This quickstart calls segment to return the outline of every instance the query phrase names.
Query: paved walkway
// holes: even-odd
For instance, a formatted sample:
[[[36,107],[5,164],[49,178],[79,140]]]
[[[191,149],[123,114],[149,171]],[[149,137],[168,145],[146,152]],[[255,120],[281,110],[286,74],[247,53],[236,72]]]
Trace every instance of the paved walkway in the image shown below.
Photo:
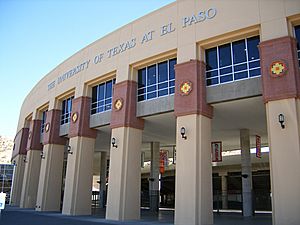
[[[156,225],[160,224],[169,225],[173,224],[174,211],[160,211],[158,216],[153,214],[147,210],[141,210],[141,220],[137,221],[132,221],[120,222],[105,220],[104,217],[105,212],[99,209],[95,211],[96,215],[92,216],[66,216],[59,213],[41,212],[37,212],[32,209],[21,209],[16,207],[12,207],[8,206],[5,210],[2,211],[0,221],[0,225],[139,225]],[[258,214],[254,217],[245,219],[239,214],[235,213],[222,213],[218,214],[214,213],[214,225],[272,225],[271,214]],[[185,224],[188,225],[188,222]]]

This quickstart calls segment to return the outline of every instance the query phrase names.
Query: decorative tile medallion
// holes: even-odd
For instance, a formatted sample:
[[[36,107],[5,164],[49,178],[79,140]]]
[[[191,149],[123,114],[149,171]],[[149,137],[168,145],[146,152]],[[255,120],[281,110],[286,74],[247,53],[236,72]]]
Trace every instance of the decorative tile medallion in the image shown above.
[[[282,60],[278,60],[273,62],[272,63],[270,66],[269,72],[272,77],[279,77],[285,75],[288,69],[287,64]]]
[[[50,123],[48,122],[47,124],[46,122],[45,129],[46,134],[49,130],[50,128]]]
[[[123,106],[123,99],[121,98],[117,98],[119,99],[116,99],[114,103],[114,107],[117,111],[121,110],[121,109]]]
[[[78,112],[76,112],[72,114],[72,122],[75,123],[77,121],[78,117]]]
[[[181,83],[180,88],[180,94],[186,96],[184,95],[189,95],[192,90],[192,82],[188,81],[185,81]]]

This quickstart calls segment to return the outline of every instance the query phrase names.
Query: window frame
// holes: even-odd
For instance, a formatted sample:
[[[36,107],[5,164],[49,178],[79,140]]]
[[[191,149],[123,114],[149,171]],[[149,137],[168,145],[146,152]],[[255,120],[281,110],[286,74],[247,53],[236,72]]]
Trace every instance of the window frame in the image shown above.
[[[111,111],[112,109],[113,90],[115,83],[116,79],[114,77],[113,79],[107,80],[98,84],[93,86],[92,89],[92,101],[90,111],[90,115],[94,115],[100,113],[106,112],[107,111]],[[102,85],[104,85],[104,98],[100,100],[98,99],[99,93],[99,87]],[[111,96],[110,97],[106,97],[107,92],[106,94],[107,83],[110,83],[108,82],[112,82],[111,92]],[[94,103],[93,98],[93,88],[96,88],[96,100]],[[105,103],[109,100],[111,101],[109,103]],[[103,108],[103,110],[100,110],[98,109]],[[103,103],[103,105],[102,105],[99,103]],[[93,105],[97,104],[96,105],[96,106]],[[95,110],[95,112],[92,111]]]
[[[175,75],[173,79],[170,79],[170,63],[171,61],[175,61],[174,67],[177,63],[177,59],[176,57],[161,61],[160,61],[142,68],[138,69],[137,77],[138,75],[137,81],[140,81],[139,80],[139,71],[144,70],[145,70],[145,86],[141,87],[139,87],[140,83],[138,82],[137,95],[137,102],[142,102],[159,98],[167,96],[175,95]],[[158,81],[160,80],[159,71],[159,65],[163,63],[167,63],[167,73],[166,75],[167,79],[163,81]],[[156,77],[155,82],[154,84],[148,85],[148,68],[153,67],[151,66],[155,66],[155,73]],[[153,88],[151,87],[155,87],[154,90],[148,91],[148,89]],[[167,90],[167,94],[161,94],[162,92]],[[168,86],[160,88],[159,87],[165,84]],[[151,97],[151,93],[155,95],[155,97]],[[172,81],[174,84],[172,85],[171,86]],[[143,96],[143,99],[140,98]]]
[[[296,48],[298,61],[299,69],[300,67],[300,25],[296,25],[295,27],[294,25],[294,36],[297,41],[297,46]],[[299,29],[299,41],[296,35],[296,29]]]
[[[62,110],[60,120],[60,125],[62,125],[70,123],[70,119],[72,110],[72,102],[74,98],[74,96],[69,96],[71,97],[65,98],[62,102]],[[70,101],[70,105],[68,104]],[[64,105],[64,110],[63,108]],[[64,103],[65,101],[65,105]]]
[[[45,131],[45,127],[47,116],[48,109],[47,109],[43,111],[42,112],[41,128],[41,133],[44,133]]]
[[[256,36],[251,36],[233,41],[220,44],[205,50],[205,61],[208,59],[207,54],[206,54],[208,50],[216,49],[217,68],[207,70],[207,65],[205,73],[206,85],[207,87],[216,86],[228,83],[236,82],[237,81],[249,79],[261,76],[260,67],[260,58],[252,59],[254,60],[249,59],[249,50],[248,41],[252,39],[252,38],[256,38],[260,39],[258,35],[254,35]],[[238,63],[234,63],[234,54],[233,47],[235,42],[239,42],[243,40],[244,41],[245,47],[245,54],[246,60]],[[219,51],[220,47],[230,44],[230,50],[231,64],[226,66],[220,67],[220,58]],[[238,78],[239,73],[240,74],[247,72],[247,76],[242,78]],[[251,75],[251,70],[252,71],[256,71],[260,71],[258,75]],[[245,69],[237,69],[238,66],[242,66],[245,65]],[[225,79],[230,76],[230,80],[226,81],[222,81],[222,78]],[[249,65],[254,64],[258,62],[259,66],[255,66],[253,67]],[[227,69],[231,70],[222,74],[222,70],[226,70]],[[216,73],[216,75],[211,75],[208,77],[208,73]],[[209,81],[213,82],[210,84],[207,82]]]

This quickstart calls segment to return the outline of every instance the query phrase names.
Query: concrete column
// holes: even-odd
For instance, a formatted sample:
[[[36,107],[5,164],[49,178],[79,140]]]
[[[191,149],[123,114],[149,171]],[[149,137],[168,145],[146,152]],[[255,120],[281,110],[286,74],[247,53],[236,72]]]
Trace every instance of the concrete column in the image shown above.
[[[117,220],[131,220],[140,218],[140,207],[141,173],[140,165],[142,137],[142,130],[130,127],[121,127],[112,129],[112,137],[116,139],[117,148],[111,146],[110,155],[109,182],[108,189],[108,194],[106,215],[106,219]]]
[[[11,192],[10,205],[13,206],[20,206],[21,193],[25,167],[24,156],[27,156],[25,155],[17,155],[13,160],[14,165],[15,163],[15,168],[13,178],[13,183]]]
[[[212,177],[211,154],[211,119],[205,116],[194,114],[185,116],[177,117],[176,144],[177,155],[176,164],[175,213],[175,225],[186,225],[188,220],[190,225],[202,225],[213,224]],[[180,132],[180,127],[185,127],[187,139],[182,139]]]
[[[150,209],[150,211],[154,212],[158,212],[159,210],[159,177],[160,149],[160,143],[158,142],[152,142],[151,145],[151,166],[150,170],[149,189]]]
[[[176,142],[176,166],[175,201],[175,225],[186,225],[186,220],[191,225],[204,225],[213,224],[213,210],[212,187],[211,143],[211,121],[213,113],[213,109],[206,101],[205,66],[203,62],[196,60],[188,60],[190,61],[180,63],[175,66],[176,78],[175,83],[174,112],[177,117]],[[181,128],[184,127],[186,138],[181,136]]]
[[[247,129],[241,129],[240,132],[241,157],[242,178],[242,189],[243,209],[243,216],[247,217],[252,216],[253,212],[252,199],[252,171],[251,160],[250,145],[250,141],[249,130]]]
[[[23,208],[35,208],[36,204],[36,200],[38,187],[41,160],[40,154],[43,147],[41,143],[40,137],[41,127],[41,120],[34,119],[30,121],[28,137],[26,150],[27,150],[26,160],[25,167],[23,182],[21,194],[20,207]]]
[[[38,188],[36,208],[37,211],[60,211],[61,201],[61,194],[62,178],[64,155],[65,145],[48,144],[43,147],[43,158],[41,163],[41,167],[39,183]]]
[[[284,36],[278,38],[278,34],[288,35],[288,23],[284,20],[280,24],[275,21],[271,21],[266,24],[270,25],[265,29],[266,25],[262,24],[262,35],[265,41],[260,43],[260,51],[263,91],[263,97],[266,108],[268,132],[268,140],[270,151],[270,166],[272,199],[272,217],[273,225],[284,225],[282,224],[296,225],[300,224],[300,215],[299,211],[300,207],[300,138],[300,107],[299,103],[300,93],[300,84],[299,67],[297,53],[297,43],[294,37]],[[284,66],[282,71],[277,74],[270,70],[274,67],[274,62],[279,62]],[[280,114],[284,115],[285,120],[282,128],[278,118]],[[263,32],[268,31],[275,30],[275,33]],[[270,27],[277,27],[274,29],[269,29]],[[286,30],[286,33],[278,32]],[[271,35],[263,35],[267,33]]]
[[[273,225],[284,225],[282,224],[296,225],[300,224],[300,215],[299,211],[300,207],[300,130],[300,99],[287,99],[269,102],[266,105],[268,128],[268,135],[270,151],[270,165],[271,179],[272,201],[272,212]],[[281,112],[285,117],[285,127],[283,130],[278,120],[278,116]]]
[[[71,149],[72,154],[68,154],[68,158],[66,176],[64,193],[63,206],[62,213],[68,215],[90,215],[91,213],[92,184],[94,148],[95,144],[95,138],[91,138],[76,136],[69,139],[69,145]]]
[[[61,111],[56,109],[52,109],[47,111],[46,122],[46,128],[43,134],[43,141],[44,145],[43,150],[43,156],[41,166],[40,176],[38,189],[36,209],[38,211],[60,211],[61,205],[62,176],[63,172],[64,153],[65,151],[66,139],[59,136]]]
[[[219,174],[221,177],[221,184],[222,200],[222,209],[228,209],[228,197],[227,180],[227,173],[221,173]]]
[[[100,190],[99,194],[100,200],[100,208],[105,208],[106,202],[106,183],[107,165],[107,153],[105,152],[101,152],[101,162],[100,179]]]
[[[24,157],[26,157],[27,152],[26,149],[28,140],[29,132],[29,128],[23,128],[18,131],[18,132],[15,137],[14,142],[14,146],[12,156],[12,162],[15,166],[13,178],[13,183],[11,192],[10,205],[15,206],[19,206],[20,204],[21,194],[24,175],[25,166]]]
[[[25,165],[24,177],[23,182],[21,194],[20,207],[23,208],[35,208],[36,204],[38,186],[40,170],[41,161],[40,152],[42,151],[36,150],[29,150],[27,153]]]

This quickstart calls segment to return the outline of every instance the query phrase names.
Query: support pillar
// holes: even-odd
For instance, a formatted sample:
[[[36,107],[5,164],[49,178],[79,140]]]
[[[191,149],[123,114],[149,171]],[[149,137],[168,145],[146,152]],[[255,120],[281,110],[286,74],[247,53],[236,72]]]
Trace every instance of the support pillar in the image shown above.
[[[30,124],[28,139],[27,144],[27,154],[25,160],[25,168],[22,189],[21,193],[20,208],[35,208],[36,204],[37,195],[39,178],[41,162],[40,154],[43,147],[40,141],[40,134],[41,120],[32,120]]]
[[[150,209],[150,211],[154,212],[158,212],[159,210],[159,175],[160,151],[160,143],[158,142],[152,142],[151,145],[151,166],[150,170],[149,189]]]
[[[221,185],[222,201],[222,209],[228,209],[228,196],[227,179],[227,173],[221,173],[219,174],[221,177]]]
[[[119,128],[112,129],[112,135],[117,141],[117,148],[111,148],[110,159],[109,178],[108,195],[106,215],[106,219],[117,220],[128,220],[139,219],[140,215],[140,189],[141,183],[140,156],[142,137],[142,130],[128,127],[123,127]]]
[[[242,190],[243,210],[243,215],[244,217],[248,217],[253,215],[252,194],[252,169],[251,162],[250,143],[250,139],[249,130],[247,129],[241,129],[240,132],[241,157],[241,164],[242,172],[241,170],[242,176]]]
[[[91,215],[92,193],[93,167],[93,161],[95,144],[95,140],[97,133],[95,130],[89,128],[90,109],[91,99],[88,97],[79,97],[73,100],[70,126],[69,133],[69,141],[70,151],[68,155],[64,195],[62,214],[71,215]]]
[[[66,174],[65,187],[62,214],[71,215],[90,215],[91,213],[92,186],[93,163],[95,140],[94,138],[80,137],[76,137],[70,138],[69,145],[71,148],[72,154],[68,154],[68,158]]]
[[[61,111],[53,109],[47,112],[46,123],[46,128],[43,134],[43,158],[42,158],[40,175],[37,198],[36,209],[38,211],[60,211],[61,205],[61,194],[63,167],[64,155],[66,139],[59,136],[60,121],[60,117]]]
[[[11,192],[10,205],[13,206],[20,206],[21,193],[22,189],[23,180],[25,167],[24,157],[26,157],[26,150],[29,131],[29,129],[27,128],[22,128],[17,134],[14,140],[14,147],[12,155],[12,162],[15,166],[13,179],[13,183]]]
[[[37,198],[36,211],[60,211],[61,201],[61,195],[62,177],[63,167],[64,153],[65,145],[48,144],[43,147],[43,159],[42,159],[40,175]]]
[[[35,208],[36,204],[37,195],[38,187],[39,177],[41,162],[40,151],[36,150],[29,150],[26,157],[25,166],[24,176],[21,195],[20,206],[22,208]]]
[[[106,189],[106,184],[107,166],[107,153],[105,152],[101,152],[101,162],[100,179],[100,208],[105,208],[106,202],[106,194],[107,196]]]
[[[261,63],[263,83],[263,96],[266,108],[268,132],[268,139],[270,150],[270,167],[271,179],[272,201],[272,217],[273,225],[284,225],[282,224],[296,225],[300,224],[300,215],[299,211],[300,207],[300,141],[300,78],[296,47],[296,39],[289,37],[283,37],[276,39],[265,41],[260,44]],[[274,63],[279,62],[282,66],[280,71],[273,67]],[[282,125],[279,121],[279,114],[284,115],[284,121]]]
[[[111,146],[110,155],[108,194],[106,215],[106,219],[117,220],[136,220],[140,218],[140,202],[141,180],[141,167],[140,169],[141,157],[142,135],[144,125],[144,121],[140,119],[136,118],[136,106],[137,84],[136,82],[127,80],[116,84],[114,88],[113,105],[111,121],[112,134],[112,138],[115,138],[117,147]]]
[[[175,225],[186,225],[187,221],[192,225],[204,225],[213,224],[212,177],[211,152],[211,129],[212,107],[206,103],[205,68],[205,63],[195,60],[175,65],[176,76],[174,108],[177,118],[176,141],[176,158],[175,215]],[[185,133],[182,137],[181,128],[185,128]]]

